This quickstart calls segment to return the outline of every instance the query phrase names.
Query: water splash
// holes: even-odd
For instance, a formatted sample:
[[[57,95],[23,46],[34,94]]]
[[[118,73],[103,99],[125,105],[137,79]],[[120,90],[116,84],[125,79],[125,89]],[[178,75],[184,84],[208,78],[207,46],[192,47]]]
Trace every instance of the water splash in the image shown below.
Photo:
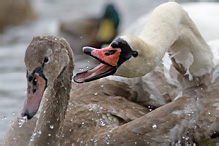
[[[19,127],[20,129],[26,121],[27,123],[27,116],[24,117],[20,118],[19,119],[18,123]]]
[[[54,129],[54,125],[50,125],[50,129]]]
[[[79,68],[79,71],[83,71],[84,69],[83,68]]]
[[[42,134],[41,130],[38,130],[37,132],[40,136]]]
[[[5,116],[3,116],[2,120],[6,120],[8,118]]]
[[[157,127],[156,123],[155,125],[154,123],[152,126],[153,129],[156,129]]]

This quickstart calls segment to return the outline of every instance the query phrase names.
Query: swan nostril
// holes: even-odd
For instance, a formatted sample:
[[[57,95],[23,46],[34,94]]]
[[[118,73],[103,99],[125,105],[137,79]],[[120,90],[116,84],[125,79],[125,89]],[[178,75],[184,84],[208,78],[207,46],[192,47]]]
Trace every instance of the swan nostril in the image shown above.
[[[27,117],[28,120],[32,118],[32,116],[30,114],[28,109],[26,109],[24,113],[23,111],[22,115],[21,113],[22,117],[28,116]]]
[[[36,90],[37,80],[35,77],[33,80],[33,92],[34,94]]]
[[[117,50],[110,50],[106,52],[105,55],[110,56],[108,55],[113,55]]]

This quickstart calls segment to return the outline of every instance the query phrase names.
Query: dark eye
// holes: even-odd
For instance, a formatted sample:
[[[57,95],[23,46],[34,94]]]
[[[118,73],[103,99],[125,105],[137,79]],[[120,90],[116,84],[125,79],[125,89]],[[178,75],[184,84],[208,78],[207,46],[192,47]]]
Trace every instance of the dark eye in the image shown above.
[[[138,56],[138,52],[137,51],[133,51],[132,54],[133,57],[137,57]]]
[[[44,63],[47,63],[49,60],[50,59],[46,56],[44,59]]]

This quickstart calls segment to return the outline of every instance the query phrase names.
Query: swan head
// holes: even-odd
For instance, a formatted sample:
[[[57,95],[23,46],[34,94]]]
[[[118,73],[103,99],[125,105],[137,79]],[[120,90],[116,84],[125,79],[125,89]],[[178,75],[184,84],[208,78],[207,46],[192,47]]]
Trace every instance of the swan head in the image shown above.
[[[21,115],[23,116],[27,116],[28,119],[31,119],[37,112],[44,93],[47,87],[52,85],[54,81],[63,71],[72,59],[71,60],[72,55],[72,52],[68,52],[72,49],[66,49],[66,48],[70,47],[67,42],[63,39],[58,38],[54,37],[50,36],[52,37],[34,37],[32,41],[28,47],[25,53],[25,59],[24,59],[26,67],[27,89],[27,97],[24,104]]]
[[[152,58],[153,52],[148,49],[149,47],[146,43],[139,38],[131,35],[125,35],[114,40],[108,47],[100,49],[98,49],[90,47],[84,47],[83,49],[84,53],[89,55],[93,57],[99,61],[100,65],[90,70],[85,71],[77,74],[73,78],[75,82],[81,83],[90,81],[94,80],[111,75],[116,75],[124,77],[128,77],[130,78],[143,76],[144,75],[153,69],[155,61]]]

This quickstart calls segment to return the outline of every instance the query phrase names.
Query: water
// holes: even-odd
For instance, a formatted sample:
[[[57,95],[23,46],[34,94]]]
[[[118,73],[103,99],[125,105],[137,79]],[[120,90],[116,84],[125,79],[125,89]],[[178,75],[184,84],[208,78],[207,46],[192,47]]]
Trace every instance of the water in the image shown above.
[[[25,49],[26,49],[32,39],[33,36],[41,35],[58,35],[58,23],[60,19],[72,17],[72,18],[86,16],[94,16],[98,15],[101,11],[104,4],[110,2],[114,2],[121,15],[122,19],[121,20],[120,31],[123,31],[129,24],[134,22],[136,18],[146,13],[158,5],[164,2],[166,2],[169,0],[136,0],[138,1],[128,0],[84,0],[79,1],[77,0],[32,0],[34,9],[37,14],[37,19],[30,22],[26,22],[21,25],[14,27],[9,27],[5,30],[3,34],[0,34],[0,102],[0,145],[7,129],[13,120],[20,111],[20,110],[23,105],[26,94],[26,86],[24,58]],[[82,67],[87,68],[87,62],[83,63],[78,63],[77,65]]]

